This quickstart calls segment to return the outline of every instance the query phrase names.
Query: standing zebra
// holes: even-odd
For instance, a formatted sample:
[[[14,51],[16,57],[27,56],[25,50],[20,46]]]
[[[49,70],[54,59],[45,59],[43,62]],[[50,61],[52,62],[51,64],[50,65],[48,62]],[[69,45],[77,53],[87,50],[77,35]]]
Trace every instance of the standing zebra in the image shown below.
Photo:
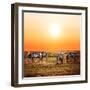
[[[57,58],[57,62],[55,63],[59,64],[63,63],[64,58],[64,54],[62,53],[58,53]]]

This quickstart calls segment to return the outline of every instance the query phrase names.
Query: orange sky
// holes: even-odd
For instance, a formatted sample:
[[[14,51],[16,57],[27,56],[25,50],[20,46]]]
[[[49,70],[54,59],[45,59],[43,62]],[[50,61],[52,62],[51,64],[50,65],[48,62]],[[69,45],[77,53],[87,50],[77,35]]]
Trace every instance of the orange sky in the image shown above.
[[[81,19],[80,15],[61,14],[54,14],[38,13],[24,13],[24,50],[31,51],[53,51],[70,50],[80,50],[80,17]],[[54,35],[53,34],[52,30],[53,30],[55,34],[56,32],[56,36]]]

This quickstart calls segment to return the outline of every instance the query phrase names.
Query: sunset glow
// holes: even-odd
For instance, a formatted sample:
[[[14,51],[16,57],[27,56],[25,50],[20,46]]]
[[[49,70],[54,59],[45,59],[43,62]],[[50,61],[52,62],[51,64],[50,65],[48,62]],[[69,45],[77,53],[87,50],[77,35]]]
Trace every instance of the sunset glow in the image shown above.
[[[50,35],[54,38],[56,38],[60,35],[60,31],[61,31],[58,25],[59,24],[52,24],[49,29],[49,31]]]
[[[80,50],[80,22],[81,18],[80,15],[76,15],[62,14],[56,14],[40,13],[33,13],[29,12],[31,13],[24,13],[24,50],[31,51],[53,51],[70,50]]]

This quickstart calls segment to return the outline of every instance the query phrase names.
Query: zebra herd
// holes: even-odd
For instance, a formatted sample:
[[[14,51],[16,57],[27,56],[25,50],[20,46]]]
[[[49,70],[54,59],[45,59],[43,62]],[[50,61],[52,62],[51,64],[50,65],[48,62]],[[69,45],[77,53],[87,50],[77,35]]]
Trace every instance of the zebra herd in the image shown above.
[[[70,52],[66,53],[64,52],[60,52],[55,55],[57,56],[53,56],[56,58],[56,64],[67,63],[71,61],[72,62],[74,62],[78,59],[80,59],[80,55],[74,52]],[[37,59],[39,59],[39,61],[46,60],[50,57],[49,56],[47,52],[38,52],[32,51],[34,52],[30,52],[27,54],[27,58],[29,58],[29,60],[33,61]]]
[[[69,52],[67,53],[59,53],[57,56],[57,64],[62,63],[77,62],[78,58],[80,62],[80,55],[74,52]]]

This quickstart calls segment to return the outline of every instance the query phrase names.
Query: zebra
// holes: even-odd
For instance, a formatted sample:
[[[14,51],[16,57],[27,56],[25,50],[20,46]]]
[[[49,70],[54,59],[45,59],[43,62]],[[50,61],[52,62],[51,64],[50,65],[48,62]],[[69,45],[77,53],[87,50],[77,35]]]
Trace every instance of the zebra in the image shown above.
[[[60,64],[63,63],[64,57],[64,53],[58,53],[57,56],[57,60],[56,64]]]
[[[33,52],[35,51],[29,53],[31,54],[28,55],[28,59],[29,57],[32,61],[36,58],[40,59],[38,60],[43,60],[43,58],[46,58],[47,60],[47,53],[45,52]]]
[[[73,52],[69,52],[66,57],[68,62],[70,59],[71,62],[75,62],[76,58],[77,58],[77,54]]]

